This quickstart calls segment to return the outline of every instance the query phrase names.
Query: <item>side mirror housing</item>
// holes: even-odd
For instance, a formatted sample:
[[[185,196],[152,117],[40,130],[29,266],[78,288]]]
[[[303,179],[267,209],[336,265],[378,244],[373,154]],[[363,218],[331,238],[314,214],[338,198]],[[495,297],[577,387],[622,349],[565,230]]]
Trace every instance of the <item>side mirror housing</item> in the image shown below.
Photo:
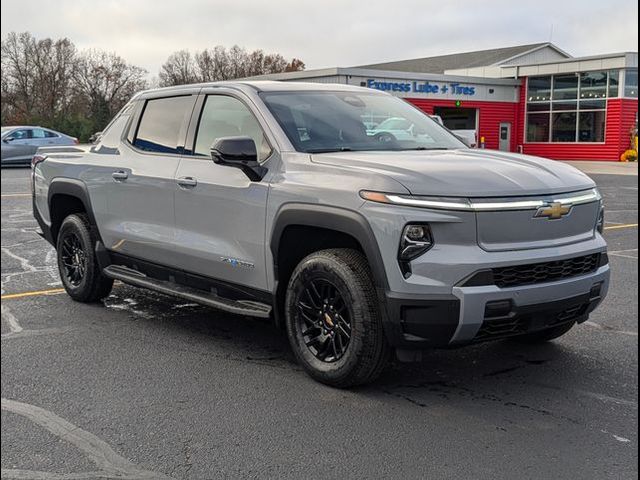
[[[215,163],[241,169],[252,181],[260,181],[265,176],[267,169],[261,166],[258,161],[258,156],[256,146],[254,140],[247,136],[235,136],[231,137],[222,137],[217,139],[212,146],[210,151],[212,159]]]

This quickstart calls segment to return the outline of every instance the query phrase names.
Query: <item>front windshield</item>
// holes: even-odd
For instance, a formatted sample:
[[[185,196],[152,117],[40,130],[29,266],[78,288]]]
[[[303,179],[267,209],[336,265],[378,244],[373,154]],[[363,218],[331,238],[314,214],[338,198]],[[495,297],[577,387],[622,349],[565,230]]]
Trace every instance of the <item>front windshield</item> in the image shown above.
[[[4,137],[12,128],[13,127],[2,127],[0,133],[0,137]]]
[[[382,94],[371,92],[310,91],[306,92],[265,92],[261,94],[263,100],[282,128],[297,151],[312,153],[340,151],[379,151],[432,150],[466,148],[462,142],[426,114],[398,98]]]

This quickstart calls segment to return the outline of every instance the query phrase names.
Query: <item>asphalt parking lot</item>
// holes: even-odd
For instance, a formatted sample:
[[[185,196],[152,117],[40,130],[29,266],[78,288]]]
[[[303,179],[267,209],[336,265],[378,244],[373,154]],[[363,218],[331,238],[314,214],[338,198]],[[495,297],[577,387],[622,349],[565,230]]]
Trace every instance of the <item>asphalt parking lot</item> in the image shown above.
[[[502,342],[428,353],[421,364],[392,364],[374,385],[344,392],[315,383],[296,365],[284,337],[266,322],[228,315],[120,284],[102,305],[76,304],[60,291],[53,250],[35,234],[36,226],[31,214],[27,169],[2,170],[2,453],[2,478],[62,479],[107,478],[398,478],[638,478],[638,175],[593,174],[607,202],[607,231],[613,275],[610,296],[588,321],[554,343],[536,347]]]

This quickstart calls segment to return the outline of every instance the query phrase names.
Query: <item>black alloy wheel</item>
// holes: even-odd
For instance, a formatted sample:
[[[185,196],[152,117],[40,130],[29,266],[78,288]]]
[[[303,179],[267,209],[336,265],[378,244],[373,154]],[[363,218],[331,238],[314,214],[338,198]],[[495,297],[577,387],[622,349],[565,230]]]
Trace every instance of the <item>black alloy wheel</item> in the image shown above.
[[[298,329],[305,345],[318,360],[329,363],[334,362],[343,357],[349,346],[351,335],[351,324],[350,315],[344,299],[338,288],[330,282],[321,278],[317,278],[306,281],[302,297],[298,303]]]
[[[85,275],[87,266],[87,258],[80,240],[75,232],[67,231],[61,241],[61,259],[65,278],[68,283],[76,287],[81,283]]]

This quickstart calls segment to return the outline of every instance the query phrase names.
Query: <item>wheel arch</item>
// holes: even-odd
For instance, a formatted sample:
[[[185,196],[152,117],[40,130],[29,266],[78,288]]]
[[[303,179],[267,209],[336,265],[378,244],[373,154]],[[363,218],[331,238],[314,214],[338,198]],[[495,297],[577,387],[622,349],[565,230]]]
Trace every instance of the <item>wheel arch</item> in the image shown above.
[[[375,286],[379,293],[379,298],[384,298],[383,292],[388,288],[388,284],[381,254],[369,222],[360,213],[346,209],[321,205],[292,203],[284,205],[275,216],[271,231],[269,245],[273,260],[274,288],[276,323],[281,325],[283,301],[290,275],[299,261],[312,252],[328,248],[343,247],[358,249],[364,254],[370,266]],[[300,240],[313,239],[309,248],[290,253],[291,238],[298,240],[296,245],[301,244]],[[286,261],[290,254],[295,261]],[[314,233],[322,233],[322,235],[311,235]]]
[[[66,217],[71,214],[81,212],[86,214],[90,222],[91,226],[95,228],[97,233],[97,226],[91,205],[90,197],[86,185],[81,181],[76,179],[62,178],[54,178],[49,185],[47,200],[51,224],[50,227],[50,235],[53,242],[55,244],[60,226]]]

